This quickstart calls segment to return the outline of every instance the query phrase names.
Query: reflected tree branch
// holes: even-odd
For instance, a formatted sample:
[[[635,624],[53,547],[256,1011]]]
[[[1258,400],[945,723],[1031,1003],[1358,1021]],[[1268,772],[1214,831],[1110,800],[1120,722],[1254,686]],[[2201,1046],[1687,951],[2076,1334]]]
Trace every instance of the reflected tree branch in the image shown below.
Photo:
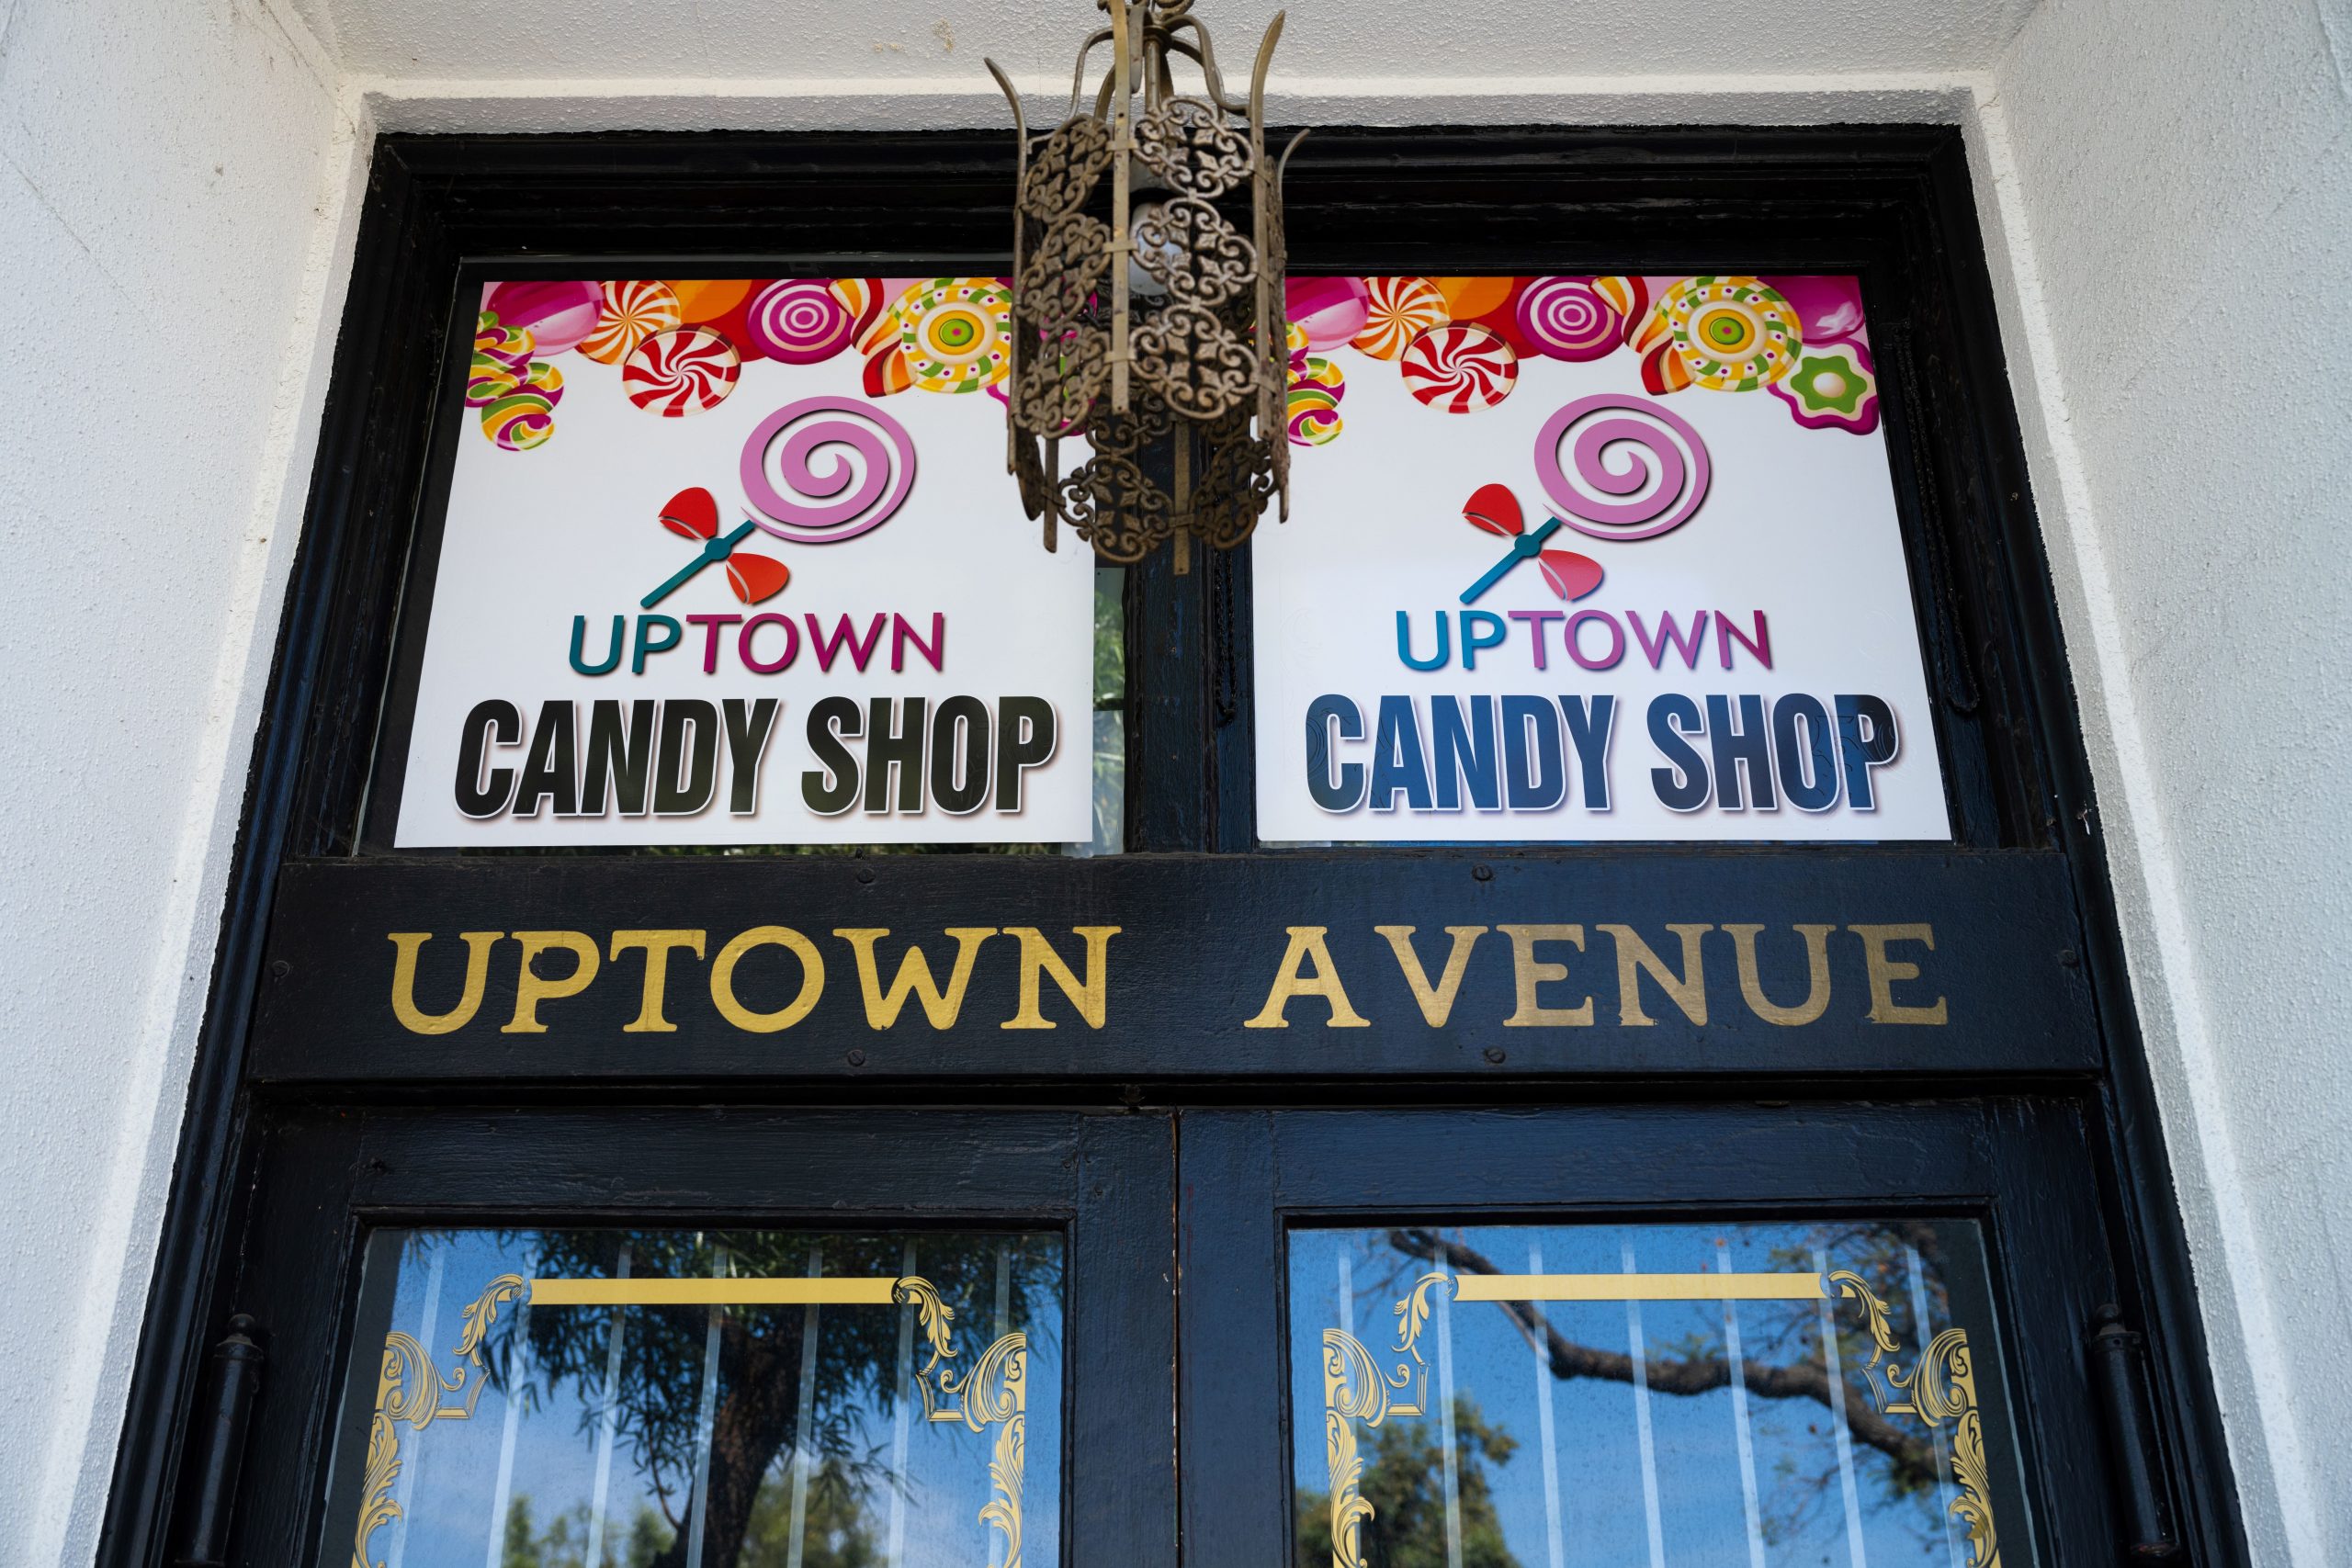
[[[1631,1384],[1635,1379],[1632,1355],[1572,1342],[1556,1331],[1532,1303],[1497,1303],[1530,1341],[1540,1344],[1554,1378],[1563,1381],[1589,1378]],[[1845,1402],[1848,1428],[1854,1440],[1887,1455],[1894,1463],[1895,1486],[1905,1492],[1936,1484],[1938,1471],[1932,1446],[1925,1437],[1906,1433],[1876,1410],[1868,1397],[1849,1388]],[[1826,1370],[1817,1359],[1779,1365],[1746,1358],[1742,1364],[1743,1382],[1751,1395],[1778,1400],[1804,1397],[1830,1409],[1833,1393]],[[1730,1386],[1731,1371],[1726,1357],[1651,1357],[1646,1363],[1647,1386],[1653,1392],[1687,1397]],[[1464,1272],[1494,1275],[1508,1272],[1478,1251],[1426,1228],[1395,1228],[1389,1232],[1390,1246],[1403,1254]]]

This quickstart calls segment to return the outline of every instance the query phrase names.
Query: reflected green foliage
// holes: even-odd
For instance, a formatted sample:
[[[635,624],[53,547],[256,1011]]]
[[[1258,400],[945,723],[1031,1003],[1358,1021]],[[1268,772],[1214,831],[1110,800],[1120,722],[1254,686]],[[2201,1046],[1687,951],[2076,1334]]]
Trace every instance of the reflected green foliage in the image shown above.
[[[1099,709],[1118,707],[1125,699],[1124,569],[1098,567],[1095,573],[1093,657],[1093,705]]]
[[[534,1529],[532,1498],[519,1494],[509,1501],[502,1551],[502,1568],[593,1568],[587,1562],[591,1520],[586,1503],[556,1516],[542,1531]],[[653,1508],[641,1506],[634,1519],[626,1525],[609,1520],[597,1568],[649,1568],[671,1543],[673,1533]]]
[[[1363,1527],[1363,1559],[1370,1568],[1447,1568],[1444,1458],[1438,1419],[1394,1417],[1369,1434],[1363,1451],[1366,1468],[1359,1491],[1374,1511]],[[1520,1441],[1487,1420],[1467,1396],[1457,1396],[1455,1409],[1463,1568],[1520,1568],[1519,1560],[1507,1549],[1487,1466],[1507,1464]],[[1329,1568],[1333,1560],[1329,1494],[1301,1491],[1295,1501],[1297,1568]]]
[[[667,1533],[642,1562],[632,1555],[624,1568],[684,1568],[707,1348],[716,1322],[718,1359],[704,1529],[706,1565],[762,1564],[786,1562],[790,1457],[797,1446],[806,1308],[625,1308],[625,1348],[617,1385],[605,1387],[614,1317],[609,1310],[540,1310],[503,1320],[492,1334],[492,1382],[503,1382],[507,1343],[519,1327],[527,1335],[526,1373],[519,1395],[531,1406],[546,1403],[539,1390],[566,1384],[578,1393],[583,1431],[615,1403],[618,1442],[654,1495]],[[887,1419],[895,1407],[902,1308],[821,1313],[808,1445],[819,1464],[810,1479],[806,1568],[858,1568],[877,1550],[858,1520],[887,1484],[887,1456],[860,1441],[861,1420]],[[611,1277],[626,1242],[631,1275],[674,1278],[806,1276],[816,1247],[826,1276],[899,1277],[904,1261],[904,1238],[762,1232],[580,1232],[515,1233],[511,1245],[537,1252],[532,1272],[544,1277]],[[956,1342],[967,1366],[992,1338],[999,1247],[1009,1248],[1013,1285],[1008,1303],[1008,1323],[1037,1342],[1058,1336],[1060,1247],[1053,1236],[921,1236],[916,1268],[957,1311]],[[515,1561],[509,1568],[567,1568],[584,1549],[584,1529],[571,1558]],[[510,1548],[540,1551],[549,1536],[529,1534],[527,1517],[520,1539],[510,1517]]]
[[[676,1533],[655,1510],[649,1506],[640,1506],[630,1525],[628,1539],[627,1554],[623,1561],[628,1568],[647,1568],[670,1549]]]
[[[582,1506],[558,1516],[542,1533],[534,1531],[531,1497],[518,1494],[509,1501],[501,1558],[504,1568],[582,1568],[587,1548],[588,1510]]]
[[[1093,840],[1083,852],[1094,854],[1120,853],[1124,851],[1125,762],[1125,569],[1098,567],[1095,572],[1093,674],[1093,713],[1091,716]]]
[[[862,1481],[850,1468],[831,1460],[812,1472],[808,1487],[803,1539],[802,1568],[872,1568],[882,1561],[883,1546],[877,1536],[876,1489]],[[741,1568],[788,1568],[790,1562],[791,1489],[787,1473],[778,1472],[755,1501],[737,1566]]]

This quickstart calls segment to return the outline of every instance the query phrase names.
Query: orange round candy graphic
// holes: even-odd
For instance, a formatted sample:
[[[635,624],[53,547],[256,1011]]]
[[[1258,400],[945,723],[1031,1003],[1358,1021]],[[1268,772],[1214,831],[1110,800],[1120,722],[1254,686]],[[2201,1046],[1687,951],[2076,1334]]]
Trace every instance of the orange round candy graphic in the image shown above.
[[[1437,288],[1447,304],[1451,320],[1457,322],[1468,321],[1494,311],[1510,299],[1516,278],[1507,276],[1440,276],[1430,279]]]
[[[677,297],[681,321],[689,324],[711,321],[724,316],[745,299],[756,280],[749,279],[667,280],[670,288]]]

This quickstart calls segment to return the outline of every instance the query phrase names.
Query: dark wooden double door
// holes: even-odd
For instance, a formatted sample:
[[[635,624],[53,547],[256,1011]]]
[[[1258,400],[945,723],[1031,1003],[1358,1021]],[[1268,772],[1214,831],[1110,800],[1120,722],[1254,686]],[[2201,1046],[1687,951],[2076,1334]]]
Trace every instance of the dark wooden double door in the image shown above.
[[[2064,1102],[1998,1099],[1942,1103],[1226,1110],[303,1109],[267,1130],[224,1308],[254,1317],[269,1359],[236,1506],[232,1562],[345,1568],[899,1568],[899,1564],[1550,1568],[1677,1563],[2094,1563],[2114,1540],[2081,1343],[2114,1283],[2076,1111]]]

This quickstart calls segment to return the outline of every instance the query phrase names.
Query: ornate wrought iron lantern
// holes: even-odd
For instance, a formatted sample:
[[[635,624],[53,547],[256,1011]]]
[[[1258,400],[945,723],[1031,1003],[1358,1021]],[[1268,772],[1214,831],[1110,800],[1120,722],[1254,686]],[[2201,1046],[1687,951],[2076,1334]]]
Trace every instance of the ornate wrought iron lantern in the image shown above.
[[[1192,13],[1193,0],[1097,0],[1111,20],[1080,46],[1067,118],[1033,140],[1017,90],[991,60],[988,64],[1012,105],[1020,150],[1009,406],[1009,467],[1050,551],[1063,522],[1107,559],[1134,561],[1172,539],[1178,573],[1189,570],[1192,540],[1229,550],[1249,536],[1272,497],[1288,511],[1281,165],[1265,152],[1264,83],[1283,17],[1276,15],[1259,48],[1246,99],[1228,96],[1205,28]],[[1109,43],[1109,66],[1086,110],[1090,62]],[[1061,443],[1083,439],[1085,457],[1063,472]],[[1179,92],[1177,76],[1198,71],[1201,92]]]

